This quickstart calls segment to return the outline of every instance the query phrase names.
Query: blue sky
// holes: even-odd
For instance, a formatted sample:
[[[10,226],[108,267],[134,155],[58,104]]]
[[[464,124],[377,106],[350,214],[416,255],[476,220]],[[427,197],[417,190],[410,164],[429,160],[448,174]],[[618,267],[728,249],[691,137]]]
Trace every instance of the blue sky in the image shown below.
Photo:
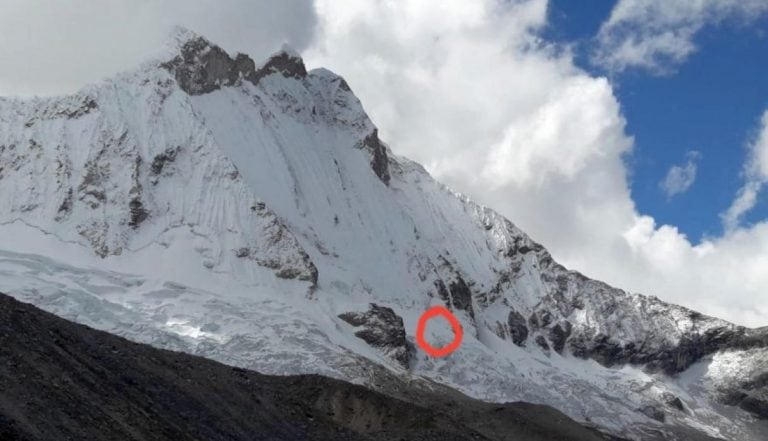
[[[552,0],[549,12],[550,23],[544,37],[561,43],[573,44],[577,65],[595,75],[609,75],[627,123],[627,132],[635,138],[634,153],[627,158],[632,196],[640,212],[654,217],[658,223],[675,225],[695,243],[702,238],[723,234],[723,226],[719,215],[728,209],[743,182],[742,172],[747,153],[746,144],[755,134],[761,115],[768,103],[768,19],[764,18],[747,26],[727,21],[723,23],[706,27],[695,36],[696,51],[677,67],[661,74],[639,69],[628,69],[618,73],[609,72],[591,63],[590,56],[596,45],[595,37],[616,2],[601,0]],[[672,165],[685,165],[688,151],[700,151],[695,181],[686,192],[668,197],[659,185]],[[744,219],[749,224],[768,218],[768,204],[763,197]]]

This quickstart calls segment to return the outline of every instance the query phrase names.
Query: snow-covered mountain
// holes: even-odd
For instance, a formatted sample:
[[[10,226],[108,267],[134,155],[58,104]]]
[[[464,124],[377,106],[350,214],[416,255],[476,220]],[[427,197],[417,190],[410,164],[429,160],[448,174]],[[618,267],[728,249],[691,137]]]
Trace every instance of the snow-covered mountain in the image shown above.
[[[765,440],[768,430],[768,329],[750,330],[642,295],[627,293],[564,268],[508,220],[439,184],[419,165],[391,153],[345,80],[324,68],[307,71],[299,55],[285,48],[260,65],[244,54],[231,55],[191,31],[178,30],[167,50],[141,67],[70,96],[28,100],[0,99],[0,290],[69,319],[155,346],[180,350],[268,373],[319,373],[386,388],[383,376],[396,375],[414,382],[425,377],[487,401],[527,401],[552,405],[574,418],[634,439],[683,439],[695,432],[722,439]],[[430,305],[446,305],[454,311],[466,330],[462,347],[449,357],[433,360],[413,345],[417,319]],[[429,341],[448,343],[454,335],[434,320],[428,328]]]

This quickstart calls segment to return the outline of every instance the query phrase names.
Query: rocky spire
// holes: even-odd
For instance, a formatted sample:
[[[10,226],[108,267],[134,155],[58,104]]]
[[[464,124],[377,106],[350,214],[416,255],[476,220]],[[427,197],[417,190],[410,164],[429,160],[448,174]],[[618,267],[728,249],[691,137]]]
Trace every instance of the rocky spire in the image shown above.
[[[281,50],[274,54],[258,68],[252,58],[245,54],[239,53],[232,58],[226,51],[199,35],[184,28],[174,28],[169,45],[174,54],[172,59],[160,65],[172,72],[180,86],[184,91],[192,95],[201,95],[217,90],[223,86],[231,86],[244,79],[256,85],[261,78],[275,73],[292,78],[303,79],[307,74],[303,61],[296,51],[284,44]]]

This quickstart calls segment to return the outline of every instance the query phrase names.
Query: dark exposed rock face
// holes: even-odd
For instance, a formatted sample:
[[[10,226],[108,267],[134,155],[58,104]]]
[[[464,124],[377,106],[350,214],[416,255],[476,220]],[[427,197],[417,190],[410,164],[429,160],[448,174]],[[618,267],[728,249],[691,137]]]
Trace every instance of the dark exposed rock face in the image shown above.
[[[155,176],[160,175],[163,171],[166,165],[175,161],[180,150],[179,146],[175,148],[168,148],[162,153],[156,156],[153,159],[150,169],[151,174]]]
[[[526,321],[523,315],[513,309],[509,314],[508,319],[508,324],[510,335],[514,344],[518,346],[525,346],[529,331],[526,325]]]
[[[517,236],[510,244],[508,249],[506,250],[505,255],[507,257],[514,257],[527,254],[533,252],[539,252],[544,251],[543,246],[530,240],[527,237]]]
[[[436,289],[439,297],[449,306],[451,302],[450,294],[445,284],[442,280],[438,279],[434,283]]]
[[[473,283],[465,279],[456,269],[455,265],[441,254],[438,258],[439,264],[436,270],[438,277],[433,283],[440,299],[449,307],[464,311],[474,320],[475,316],[475,308],[473,304],[473,293],[472,289]]]
[[[36,116],[29,119],[23,125],[28,128],[32,127],[43,119],[49,118],[77,119],[82,117],[91,113],[99,108],[98,104],[93,97],[78,95],[79,96],[66,99],[50,108],[46,109],[43,115]]]
[[[549,338],[552,343],[553,348],[556,352],[561,353],[563,352],[567,338],[569,337],[572,331],[572,327],[571,323],[567,321],[563,321],[562,323],[559,323],[552,327],[549,332]]]
[[[292,279],[310,282],[310,293],[316,289],[318,281],[319,275],[318,269],[307,253],[303,250],[299,251],[301,259],[301,264],[289,263],[283,262],[277,259],[268,258],[264,258],[259,250],[252,249],[248,247],[241,247],[233,250],[236,257],[253,260],[261,266],[274,270],[277,277],[284,279]]]
[[[668,392],[664,392],[661,397],[662,401],[670,407],[675,409],[679,411],[685,411],[684,405],[681,399],[673,394]]]
[[[461,277],[457,275],[455,280],[451,282],[447,288],[444,281],[439,279],[434,282],[436,288],[439,296],[446,304],[454,308],[465,311],[474,319],[474,309],[472,303],[472,293],[468,285]]]
[[[61,203],[57,211],[57,220],[61,219],[70,213],[72,209],[73,203],[74,193],[71,187],[68,190],[64,199]]]
[[[574,355],[583,358],[592,358],[604,365],[611,366],[622,364],[644,365],[649,372],[662,372],[672,375],[683,371],[705,356],[727,348],[745,349],[768,346],[768,336],[755,333],[742,327],[732,326],[711,329],[703,333],[694,333],[685,336],[675,345],[669,345],[658,348],[649,348],[637,345],[631,342],[623,346],[606,335],[598,334],[591,338],[584,335],[573,336],[568,342],[568,346]]]
[[[318,275],[318,271],[314,264],[310,261],[308,264],[309,268],[309,272],[308,274],[300,269],[294,268],[284,268],[279,270],[276,274],[277,277],[284,279],[295,279],[303,281],[310,282],[313,288],[317,285]]]
[[[103,184],[102,175],[109,172],[105,168],[94,161],[89,161],[86,165],[86,172],[78,188],[79,199],[88,205],[93,209],[97,208],[106,201],[106,195]]]
[[[98,108],[96,101],[92,98],[88,97],[84,98],[81,104],[67,109],[63,109],[57,112],[56,116],[62,116],[71,119],[76,119],[81,117],[90,113],[94,110]]]
[[[763,393],[760,395],[748,395],[740,401],[739,406],[743,409],[762,419],[768,419],[768,394]]]
[[[386,148],[378,137],[378,130],[374,128],[374,131],[363,140],[363,147],[370,151],[373,157],[371,162],[371,166],[373,170],[379,178],[385,185],[389,185],[391,177],[389,171],[389,160]]]
[[[545,337],[541,335],[537,335],[539,336],[536,336],[535,341],[539,347],[540,346],[543,349],[548,351],[549,349],[550,351],[550,347]]]
[[[546,327],[550,325],[553,321],[553,317],[551,312],[546,310],[539,313],[539,317],[540,323],[542,327]]]
[[[142,161],[140,156],[137,156],[135,160],[131,178],[133,183],[129,193],[131,199],[129,203],[129,211],[130,217],[128,225],[135,229],[149,217],[149,213],[145,208],[142,199],[143,188],[140,179]]]
[[[231,250],[237,258],[251,260],[260,266],[274,270],[277,277],[284,279],[291,279],[310,282],[309,293],[310,298],[315,292],[319,278],[319,272],[317,267],[310,256],[301,246],[279,217],[262,202],[254,201],[247,205],[253,215],[264,218],[268,223],[266,241],[253,241]],[[288,249],[294,249],[295,254],[290,259],[280,253],[275,253],[271,250]]]
[[[209,93],[218,89],[223,85],[232,85],[241,75],[247,73],[236,71],[234,62],[227,53],[217,46],[211,44],[203,38],[199,38],[186,42],[181,48],[181,53],[171,61],[162,65],[173,72],[181,88],[191,95],[199,95]]]
[[[240,60],[240,65],[245,69],[250,69],[249,73],[245,75],[245,78],[255,84],[262,78],[273,73],[278,73],[288,78],[303,79],[307,74],[305,66],[302,60],[284,51],[282,51],[273,56],[258,70],[254,69],[253,62],[250,58],[242,54],[237,54],[236,63]]]
[[[349,312],[338,315],[341,319],[354,326],[362,329],[358,330],[355,335],[374,347],[381,349],[390,357],[394,359],[407,368],[409,364],[410,354],[407,343],[403,320],[391,308],[379,306],[371,303],[367,312]]]
[[[725,391],[721,400],[726,404],[740,407],[757,417],[763,419],[768,419],[768,371],[754,378],[748,379],[739,384],[734,386],[731,390]]]
[[[585,335],[579,335],[572,338],[569,345],[573,354],[578,357],[587,358],[592,358],[604,365],[610,366],[619,363],[620,359],[629,358],[629,354],[634,350],[634,345],[627,351],[618,344],[613,342],[608,335],[599,334],[590,340]]]
[[[302,60],[286,51],[279,52],[260,68],[256,68],[255,62],[245,54],[237,54],[233,59],[224,50],[201,37],[197,37],[185,42],[180,49],[180,54],[170,61],[161,65],[172,72],[181,88],[190,95],[200,95],[212,92],[224,86],[231,86],[244,79],[256,85],[261,78],[273,73],[300,79],[305,77],[307,73]]]
[[[650,418],[660,422],[665,422],[666,416],[663,410],[653,405],[647,405],[638,410]]]
[[[137,227],[149,217],[149,213],[144,207],[139,197],[136,197],[130,201],[129,205],[130,219],[128,224],[133,228],[139,228]]]
[[[535,329],[544,328],[548,326],[552,323],[553,319],[552,313],[547,310],[540,310],[540,311],[532,313],[528,320],[531,327]]]
[[[534,313],[529,317],[528,322],[533,329],[538,329],[540,326],[539,320],[537,315],[535,314],[537,313]]]
[[[474,317],[474,313],[472,305],[472,293],[469,287],[462,277],[457,276],[456,280],[450,283],[449,288],[453,304],[457,308],[468,312],[472,318]]]

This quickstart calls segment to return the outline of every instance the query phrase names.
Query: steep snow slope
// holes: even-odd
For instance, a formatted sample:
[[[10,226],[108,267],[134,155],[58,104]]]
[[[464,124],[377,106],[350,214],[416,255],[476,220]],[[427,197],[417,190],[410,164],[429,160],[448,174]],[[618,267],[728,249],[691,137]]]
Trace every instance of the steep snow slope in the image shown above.
[[[65,317],[142,342],[180,350],[271,373],[321,373],[376,384],[374,364],[402,376],[431,378],[480,398],[496,401],[524,400],[552,405],[575,417],[636,438],[675,437],[677,428],[686,427],[727,439],[763,439],[768,431],[756,417],[766,417],[766,331],[746,329],[641,295],[626,293],[563,268],[509,221],[436,183],[419,165],[392,154],[343,78],[321,68],[307,72],[299,56],[286,48],[259,66],[242,53],[234,57],[188,31],[179,31],[166,54],[136,70],[67,97],[0,101],[0,278],[0,289]],[[460,351],[444,359],[430,359],[412,345],[418,315],[434,303],[452,307],[467,332]],[[435,344],[453,339],[448,328],[434,322],[427,330]]]

